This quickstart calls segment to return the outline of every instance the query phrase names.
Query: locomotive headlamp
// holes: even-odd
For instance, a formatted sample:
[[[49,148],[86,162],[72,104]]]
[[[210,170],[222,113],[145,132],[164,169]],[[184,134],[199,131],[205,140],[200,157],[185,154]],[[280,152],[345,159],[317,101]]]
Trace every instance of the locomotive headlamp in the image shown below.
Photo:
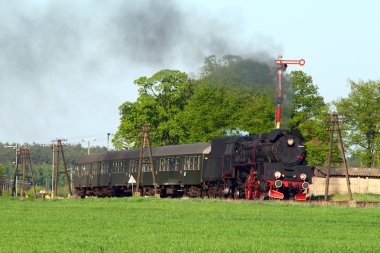
[[[291,146],[294,144],[294,139],[293,138],[289,138],[287,141],[288,145]]]
[[[300,179],[304,181],[304,179],[305,181],[307,177],[305,173],[303,173],[300,175]]]
[[[276,171],[274,175],[276,179],[279,179],[281,177],[281,173],[282,172]]]

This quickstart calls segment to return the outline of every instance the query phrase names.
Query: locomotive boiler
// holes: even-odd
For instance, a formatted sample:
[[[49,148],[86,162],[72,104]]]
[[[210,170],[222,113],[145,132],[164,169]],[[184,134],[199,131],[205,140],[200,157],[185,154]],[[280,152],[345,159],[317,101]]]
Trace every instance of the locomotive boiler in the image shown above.
[[[306,164],[306,153],[301,134],[297,131],[289,132],[277,129],[269,133],[219,138],[215,138],[209,143],[202,143],[164,146],[152,148],[153,164],[155,171],[157,188],[161,197],[171,196],[175,197],[186,196],[193,197],[262,199],[271,198],[305,200],[312,177],[312,168]],[[129,196],[133,194],[138,171],[139,155],[139,150],[125,150],[86,155],[77,162],[74,185],[79,196]],[[143,159],[141,175],[141,186],[138,190],[143,195],[154,195],[154,189],[151,170],[152,166]],[[148,154],[143,154],[146,159]]]

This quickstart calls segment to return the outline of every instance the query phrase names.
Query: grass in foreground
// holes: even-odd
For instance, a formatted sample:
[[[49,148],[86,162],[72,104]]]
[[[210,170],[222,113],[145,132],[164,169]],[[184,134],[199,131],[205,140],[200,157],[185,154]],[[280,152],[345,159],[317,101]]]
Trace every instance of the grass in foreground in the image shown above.
[[[380,252],[380,245],[378,241],[380,234],[380,208],[361,208],[308,206],[278,202],[227,202],[219,200],[132,198],[85,199],[69,199],[41,201],[0,198],[0,226],[2,230],[0,242],[1,252]]]

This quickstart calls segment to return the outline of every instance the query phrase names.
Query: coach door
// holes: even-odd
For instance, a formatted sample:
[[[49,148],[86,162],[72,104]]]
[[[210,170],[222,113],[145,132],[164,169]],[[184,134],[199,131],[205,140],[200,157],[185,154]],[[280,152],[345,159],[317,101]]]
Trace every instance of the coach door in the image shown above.
[[[153,181],[151,169],[151,166],[149,158],[145,158],[143,161],[142,166],[142,179],[143,185],[153,185]],[[153,162],[154,164],[154,159]]]
[[[80,172],[81,176],[80,179],[80,183],[81,187],[89,187],[90,185],[89,177],[90,172],[90,168],[89,164],[83,164],[81,165],[80,166]]]
[[[90,175],[91,181],[91,186],[94,187],[98,187],[100,183],[100,162],[95,162],[91,164],[91,177]]]
[[[157,182],[161,185],[178,185],[182,183],[181,170],[180,172],[181,167],[180,166],[181,158],[172,156],[173,157],[161,157],[159,158],[158,171],[156,178],[157,178]]]
[[[180,165],[181,157],[169,157],[168,160],[168,176],[167,181],[168,185],[177,185],[182,184],[182,177],[180,171]]]
[[[108,161],[104,161],[101,163],[100,178],[100,186],[105,187],[107,187],[110,183],[109,167],[109,163]]]
[[[183,172],[183,184],[186,185],[190,185],[199,184],[201,181],[201,155],[189,155],[184,157]]]

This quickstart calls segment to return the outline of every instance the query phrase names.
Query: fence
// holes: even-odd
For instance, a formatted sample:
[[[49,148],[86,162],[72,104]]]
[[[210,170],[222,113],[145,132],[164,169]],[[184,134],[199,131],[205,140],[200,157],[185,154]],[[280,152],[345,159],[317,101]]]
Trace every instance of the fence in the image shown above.
[[[351,189],[352,193],[361,193],[366,194],[371,193],[376,194],[380,194],[380,178],[358,177],[350,177]],[[343,177],[330,177],[329,194],[340,193],[347,193],[347,188],[346,179]],[[313,183],[310,188],[309,193],[315,196],[320,195],[325,195],[325,187],[326,179],[322,177],[313,177],[312,181]]]

